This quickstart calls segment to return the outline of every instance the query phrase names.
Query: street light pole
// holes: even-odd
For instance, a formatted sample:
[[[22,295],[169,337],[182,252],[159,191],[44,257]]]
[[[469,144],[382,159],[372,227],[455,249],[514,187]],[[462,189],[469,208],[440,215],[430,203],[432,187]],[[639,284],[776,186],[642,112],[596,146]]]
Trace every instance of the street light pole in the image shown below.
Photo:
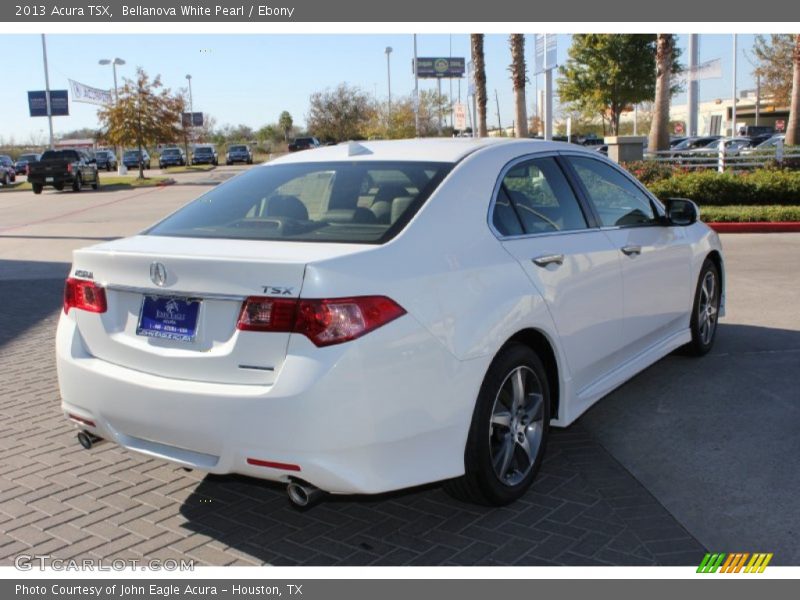
[[[387,60],[387,76],[388,98],[388,102],[387,119],[389,127],[391,127],[391,77],[390,60],[390,56],[393,50],[390,46],[385,47],[385,52]]]
[[[49,75],[45,34],[41,34],[45,80],[46,88],[46,105],[49,129],[49,148],[54,150],[54,140],[52,116],[52,110],[50,94]]]
[[[114,86],[114,102],[115,108],[118,104],[118,84],[116,68],[117,64],[121,66],[126,64],[125,60],[118,58],[114,58],[113,60],[109,59],[102,59],[98,61],[98,65],[106,66],[110,64],[112,67]],[[122,158],[119,146],[115,146],[115,152],[117,156],[117,161],[118,173],[121,174],[121,170],[123,167],[122,162]]]
[[[193,109],[192,88],[191,82],[193,77],[189,74],[185,76],[188,81],[189,94],[190,106],[190,113],[194,114],[193,113]]]

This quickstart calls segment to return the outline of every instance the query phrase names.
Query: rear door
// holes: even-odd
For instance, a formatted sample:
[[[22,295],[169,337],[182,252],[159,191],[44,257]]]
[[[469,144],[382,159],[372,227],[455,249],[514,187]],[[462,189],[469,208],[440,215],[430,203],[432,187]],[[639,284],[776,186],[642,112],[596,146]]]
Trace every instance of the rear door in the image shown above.
[[[656,204],[626,172],[604,161],[584,156],[570,156],[566,158],[599,221],[603,232],[616,250],[621,261],[624,284],[624,340],[628,357],[636,355],[661,340],[689,326],[689,316],[692,299],[690,247],[685,236],[685,228],[665,226],[660,218]]]
[[[492,208],[492,225],[506,250],[518,260],[536,290],[544,297],[555,323],[577,389],[581,390],[597,380],[618,364],[622,345],[622,278],[618,253],[606,235],[597,229],[568,182],[555,156],[542,157],[520,159],[505,168]]]

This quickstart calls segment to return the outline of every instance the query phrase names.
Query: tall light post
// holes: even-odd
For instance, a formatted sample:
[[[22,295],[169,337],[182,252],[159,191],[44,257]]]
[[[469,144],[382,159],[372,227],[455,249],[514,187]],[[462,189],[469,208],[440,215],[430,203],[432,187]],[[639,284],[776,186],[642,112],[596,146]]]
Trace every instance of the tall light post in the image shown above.
[[[388,102],[387,119],[389,127],[391,127],[391,79],[390,60],[390,56],[393,50],[391,46],[387,46],[385,49],[385,52],[387,60],[387,75],[388,97]]]
[[[125,60],[118,58],[114,58],[113,60],[109,59],[102,59],[98,61],[98,64],[102,66],[106,66],[110,64],[112,67],[114,86],[114,99],[115,107],[118,103],[118,85],[116,69],[117,65],[121,66],[126,64]],[[118,173],[121,173],[121,169],[123,168],[121,153],[119,147],[115,148],[117,156]]]
[[[190,113],[193,113],[193,108],[192,89],[191,80],[192,82],[192,77],[189,73],[184,77],[188,80],[189,98],[190,104],[189,109],[190,107]]]

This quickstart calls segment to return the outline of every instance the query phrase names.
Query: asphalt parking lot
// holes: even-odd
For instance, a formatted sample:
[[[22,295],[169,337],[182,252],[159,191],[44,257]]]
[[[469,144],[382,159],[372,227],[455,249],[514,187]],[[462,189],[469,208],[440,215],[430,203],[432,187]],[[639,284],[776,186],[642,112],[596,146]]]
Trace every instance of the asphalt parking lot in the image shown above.
[[[205,477],[104,444],[89,452],[79,449],[72,427],[60,416],[52,340],[71,249],[136,232],[242,168],[224,168],[182,179],[181,185],[150,189],[68,193],[0,192],[0,413],[5,423],[0,440],[0,564],[11,564],[20,553],[48,554],[58,558],[191,558],[199,564],[504,565],[552,564],[697,565],[706,551],[774,552],[773,564],[800,564],[797,517],[800,513],[799,438],[800,313],[795,305],[800,289],[800,234],[724,236],[728,274],[728,309],[713,353],[699,360],[677,355],[667,357],[600,402],[568,430],[555,430],[539,480],[522,501],[503,509],[487,509],[454,502],[436,485],[375,497],[334,498],[303,513],[290,508],[282,486],[236,477]]]

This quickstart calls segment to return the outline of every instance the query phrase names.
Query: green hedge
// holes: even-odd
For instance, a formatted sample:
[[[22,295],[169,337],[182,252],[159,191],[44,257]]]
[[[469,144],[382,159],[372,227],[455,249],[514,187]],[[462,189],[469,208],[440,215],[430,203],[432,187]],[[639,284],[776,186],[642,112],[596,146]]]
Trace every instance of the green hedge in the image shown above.
[[[707,223],[718,222],[800,222],[800,206],[758,206],[746,205],[744,206],[711,206],[701,207],[701,220]]]
[[[765,169],[761,169],[744,173],[720,173],[713,171],[678,173],[662,179],[657,179],[646,185],[660,199],[675,197],[689,198],[702,206],[745,205],[800,205],[800,171]]]

